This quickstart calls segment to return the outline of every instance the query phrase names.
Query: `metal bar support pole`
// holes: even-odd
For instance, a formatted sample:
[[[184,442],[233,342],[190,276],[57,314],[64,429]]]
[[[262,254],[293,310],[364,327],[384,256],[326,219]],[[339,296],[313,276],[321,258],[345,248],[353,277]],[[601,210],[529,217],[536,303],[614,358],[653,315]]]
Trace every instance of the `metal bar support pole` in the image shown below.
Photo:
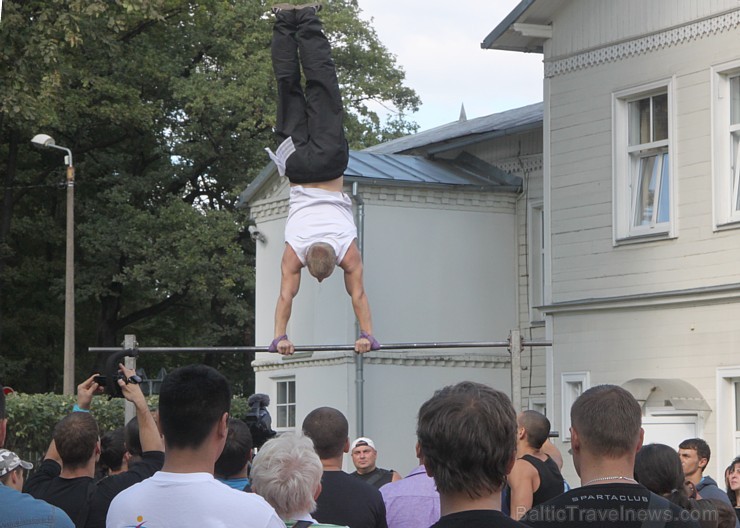
[[[521,363],[522,341],[521,334],[519,329],[512,329],[510,335],[511,370],[511,386],[512,402],[517,414],[521,411],[522,395],[521,372]]]
[[[358,353],[355,357],[356,419],[356,437],[364,437],[364,356]],[[358,183],[353,181],[352,188],[352,196],[357,204],[358,230],[357,243],[361,258],[364,260],[364,202],[362,197],[358,191]],[[355,322],[356,335],[359,336],[361,330],[359,321]]]
[[[124,425],[136,416],[136,411],[133,403],[125,399],[124,408]],[[137,344],[135,335],[128,334],[124,336],[124,341],[123,346],[125,350],[134,350]],[[124,363],[125,367],[136,371],[136,358],[128,356],[124,358]]]
[[[476,348],[510,348],[510,341],[481,341],[479,342],[427,342],[405,343],[391,343],[381,344],[379,351],[402,350],[447,349]],[[257,352],[269,352],[268,346],[236,346],[232,347],[141,347],[136,349],[141,353],[234,353]],[[320,352],[343,351],[354,351],[354,343],[344,345],[303,345],[295,346],[295,352]],[[546,347],[552,344],[548,341],[523,341],[520,346]],[[90,347],[87,351],[96,353],[103,352],[113,352],[120,351],[120,348],[104,347]]]

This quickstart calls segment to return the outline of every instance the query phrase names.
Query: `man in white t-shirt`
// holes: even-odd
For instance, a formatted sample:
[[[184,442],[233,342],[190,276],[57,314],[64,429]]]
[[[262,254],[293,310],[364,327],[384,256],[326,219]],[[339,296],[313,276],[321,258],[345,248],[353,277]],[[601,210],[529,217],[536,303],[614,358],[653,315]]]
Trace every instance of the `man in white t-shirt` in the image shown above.
[[[232,393],[225,378],[213,368],[203,365],[191,365],[176,369],[166,376],[161,387],[159,407],[159,418],[165,442],[165,460],[163,469],[144,481],[129,488],[115,497],[108,512],[106,524],[108,528],[120,528],[138,526],[149,528],[176,527],[230,526],[252,528],[281,528],[285,525],[266,501],[257,495],[233,489],[216,480],[213,475],[214,466],[224,447],[228,430],[227,426]]]
[[[317,14],[321,8],[320,4],[293,5],[279,4],[272,8],[276,18],[272,42],[272,61],[278,87],[278,105],[276,133],[283,141],[275,154],[268,150],[281,175],[287,176],[291,183],[288,218],[285,231],[286,242],[281,265],[281,286],[275,314],[274,338],[269,350],[286,355],[294,353],[294,347],[286,333],[294,298],[299,291],[301,271],[304,265],[319,282],[330,276],[336,265],[343,269],[346,289],[351,298],[361,332],[354,349],[360,353],[379,349],[380,345],[372,335],[372,322],[369,304],[363,285],[363,264],[356,240],[357,231],[354,223],[351,200],[343,191],[343,176],[349,157],[343,126],[343,107],[330,47]],[[301,64],[306,78],[305,93],[301,83]]]

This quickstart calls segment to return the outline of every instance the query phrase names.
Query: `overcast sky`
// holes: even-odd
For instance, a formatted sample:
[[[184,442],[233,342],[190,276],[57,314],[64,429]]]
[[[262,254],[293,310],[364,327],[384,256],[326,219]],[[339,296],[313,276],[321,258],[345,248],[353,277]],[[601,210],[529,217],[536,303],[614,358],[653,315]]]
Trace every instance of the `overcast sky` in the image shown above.
[[[419,112],[410,116],[424,130],[457,120],[463,103],[468,119],[479,117],[537,102],[542,101],[542,55],[480,49],[480,43],[518,4],[520,0],[456,0],[451,2],[415,0],[358,0],[363,18],[372,22],[382,43],[396,56],[397,62],[406,73],[406,84],[420,95],[423,104]]]

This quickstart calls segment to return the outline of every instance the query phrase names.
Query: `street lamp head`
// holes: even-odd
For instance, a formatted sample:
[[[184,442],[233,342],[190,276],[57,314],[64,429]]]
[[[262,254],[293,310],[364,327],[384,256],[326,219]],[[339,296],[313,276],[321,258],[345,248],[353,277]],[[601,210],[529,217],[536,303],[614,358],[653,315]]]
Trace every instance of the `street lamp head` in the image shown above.
[[[47,148],[55,149],[65,151],[67,155],[65,158],[65,162],[71,170],[73,166],[72,158],[72,154],[71,150],[65,147],[55,145],[55,140],[51,136],[44,134],[36,134],[31,140],[32,143],[42,147]]]
[[[55,140],[51,136],[44,134],[37,134],[32,138],[31,142],[37,145],[44,147],[51,147],[55,145]]]

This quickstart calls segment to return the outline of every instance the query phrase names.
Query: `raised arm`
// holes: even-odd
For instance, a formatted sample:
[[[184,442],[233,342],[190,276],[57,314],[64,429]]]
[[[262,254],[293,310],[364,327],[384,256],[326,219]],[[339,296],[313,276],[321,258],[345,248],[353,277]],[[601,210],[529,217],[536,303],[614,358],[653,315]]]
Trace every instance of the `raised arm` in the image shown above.
[[[355,315],[359,323],[361,331],[369,336],[372,336],[372,320],[369,302],[364,289],[363,276],[363,263],[356,242],[353,242],[340,264],[344,272],[345,287],[351,298]],[[355,342],[355,350],[360,353],[370,352],[372,344],[371,340],[365,337],[362,337]]]
[[[540,450],[543,453],[551,457],[558,467],[558,468],[562,470],[563,464],[563,458],[561,453],[559,449],[548,438],[541,447]]]
[[[274,338],[278,338],[286,335],[287,325],[291,315],[293,299],[297,295],[300,285],[300,279],[302,264],[292,247],[286,243],[281,265],[281,282],[280,291],[275,312]],[[279,340],[277,344],[277,350],[280,354],[287,355],[293,354],[294,350],[293,344],[287,338]]]
[[[164,451],[164,443],[152,414],[149,409],[144,395],[139,384],[131,383],[127,383],[123,380],[117,380],[118,384],[121,388],[124,398],[133,403],[136,409],[136,416],[139,427],[139,435],[142,452],[157,451]],[[131,378],[135,374],[134,370],[126,368],[123,364],[119,364],[119,369],[127,378]]]

